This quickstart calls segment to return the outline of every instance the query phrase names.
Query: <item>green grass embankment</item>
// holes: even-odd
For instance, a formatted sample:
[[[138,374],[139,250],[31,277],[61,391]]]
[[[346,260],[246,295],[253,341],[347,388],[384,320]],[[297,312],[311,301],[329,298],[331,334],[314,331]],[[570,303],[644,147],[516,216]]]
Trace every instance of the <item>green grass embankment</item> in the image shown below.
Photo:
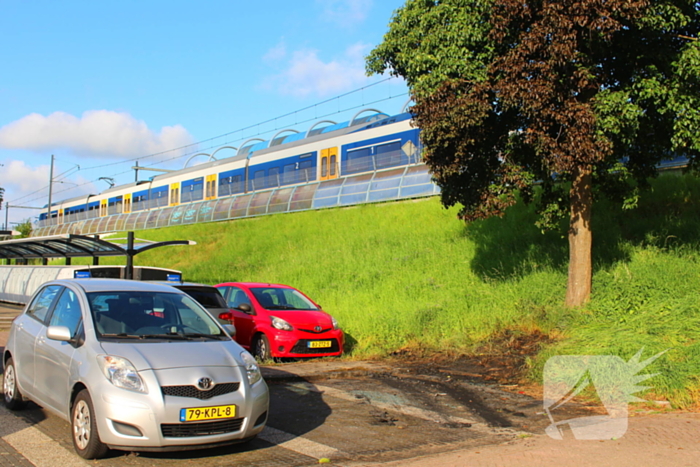
[[[137,237],[151,240],[190,239],[199,243],[193,247],[165,247],[137,256],[136,264],[182,269],[185,280],[214,284],[226,281],[253,281],[285,283],[303,290],[337,318],[347,334],[352,358],[378,357],[405,348],[465,354],[486,346],[500,335],[549,336],[538,355],[526,361],[529,376],[540,382],[545,358],[557,354],[615,354],[627,360],[644,346],[643,359],[668,348],[667,352],[645,372],[661,372],[650,382],[657,394],[668,398],[677,406],[688,406],[700,400],[700,181],[690,177],[664,176],[654,182],[652,191],[643,195],[636,210],[625,211],[603,202],[594,207],[594,287],[590,304],[574,311],[563,307],[567,275],[568,243],[561,233],[542,234],[535,228],[533,211],[522,204],[511,208],[505,217],[465,224],[456,218],[456,209],[442,209],[438,199],[433,199],[285,214],[233,221],[136,232]]]

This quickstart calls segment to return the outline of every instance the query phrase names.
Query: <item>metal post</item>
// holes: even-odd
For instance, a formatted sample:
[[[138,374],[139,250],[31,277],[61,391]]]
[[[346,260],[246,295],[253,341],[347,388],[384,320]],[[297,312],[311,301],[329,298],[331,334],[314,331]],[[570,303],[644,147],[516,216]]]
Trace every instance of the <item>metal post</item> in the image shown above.
[[[97,256],[93,256],[93,266],[95,266],[99,265],[99,257]],[[98,239],[99,239],[99,235],[93,235],[93,238]]]
[[[138,179],[139,164],[137,160],[135,163],[135,169],[134,167],[135,173],[135,182],[136,182],[140,181]]]
[[[125,273],[125,279],[133,279],[133,262],[134,248],[133,250],[134,244],[134,232],[130,230],[127,234],[127,261]]]
[[[55,157],[52,153],[51,158],[50,172],[49,181],[48,204],[48,210],[47,217],[48,225],[51,225],[51,215],[52,193],[53,172],[54,168],[54,159]]]
[[[9,227],[8,219],[9,209],[10,206],[6,201],[5,206],[5,225],[4,230],[11,230]]]

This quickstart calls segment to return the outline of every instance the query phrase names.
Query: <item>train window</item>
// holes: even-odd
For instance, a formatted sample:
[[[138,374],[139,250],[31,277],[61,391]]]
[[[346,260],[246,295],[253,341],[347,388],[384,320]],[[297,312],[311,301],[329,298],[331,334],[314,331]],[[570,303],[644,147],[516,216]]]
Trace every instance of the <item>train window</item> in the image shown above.
[[[182,189],[180,193],[180,202],[182,203],[186,203],[190,201],[191,201],[191,187],[182,187]]]
[[[283,167],[282,182],[284,184],[288,184],[297,182],[295,171],[296,171],[296,164],[288,164]]]
[[[273,186],[280,186],[279,167],[269,168],[268,187]]]
[[[337,157],[334,153],[330,158],[330,176],[335,176],[336,174],[336,159]]]
[[[190,187],[190,201],[198,201],[203,199],[204,195],[204,184],[201,178]]]
[[[265,189],[265,173],[264,169],[259,171],[254,172],[253,183],[253,190]]]
[[[322,157],[321,160],[321,177],[326,177],[327,175],[327,157]]]
[[[219,194],[219,197],[224,196],[230,195],[231,193],[231,181],[232,177],[222,177],[220,178],[219,179],[219,186],[218,190]]]
[[[315,179],[314,164],[314,160],[301,161],[298,168],[302,171],[297,176],[297,181],[302,181],[307,182]]]
[[[354,173],[367,171],[375,169],[372,154],[372,147],[367,147],[365,148],[349,151],[347,152],[347,169],[348,173]]]
[[[376,146],[376,164],[377,168],[394,167],[392,166],[400,165],[402,156],[401,145],[400,141],[390,143]]]
[[[238,175],[237,176],[231,177],[231,194],[234,194],[239,193],[243,191],[243,187],[242,176]]]

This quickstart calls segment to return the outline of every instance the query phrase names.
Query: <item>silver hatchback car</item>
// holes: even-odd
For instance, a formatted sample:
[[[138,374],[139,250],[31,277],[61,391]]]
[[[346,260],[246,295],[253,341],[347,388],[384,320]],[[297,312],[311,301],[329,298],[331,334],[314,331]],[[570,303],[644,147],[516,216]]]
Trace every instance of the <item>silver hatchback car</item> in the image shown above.
[[[253,357],[235,342],[221,325],[187,294],[169,286],[126,280],[78,279],[48,282],[39,288],[21,315],[14,320],[3,356],[4,368],[3,388],[5,404],[11,409],[20,409],[28,399],[70,422],[74,447],[80,456],[90,459],[104,456],[109,448],[134,451],[155,451],[203,448],[250,440],[263,430],[266,423],[269,404],[268,388]]]

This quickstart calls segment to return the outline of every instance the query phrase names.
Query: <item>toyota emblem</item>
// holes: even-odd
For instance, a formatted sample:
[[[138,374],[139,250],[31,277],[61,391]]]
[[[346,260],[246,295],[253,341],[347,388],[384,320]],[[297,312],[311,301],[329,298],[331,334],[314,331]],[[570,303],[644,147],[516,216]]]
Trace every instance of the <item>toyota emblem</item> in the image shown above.
[[[320,332],[322,330],[321,326],[315,326],[314,330],[317,332]]]
[[[197,385],[201,390],[209,390],[213,387],[213,383],[212,379],[207,377],[203,377],[198,380]]]

